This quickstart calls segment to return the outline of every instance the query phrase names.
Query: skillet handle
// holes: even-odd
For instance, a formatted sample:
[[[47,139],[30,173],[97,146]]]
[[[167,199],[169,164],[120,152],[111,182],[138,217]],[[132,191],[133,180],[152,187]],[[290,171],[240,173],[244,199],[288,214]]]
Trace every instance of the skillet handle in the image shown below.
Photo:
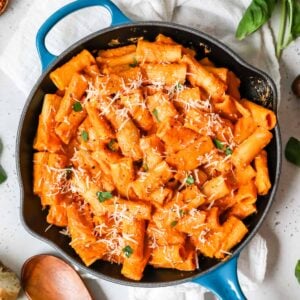
[[[101,6],[107,9],[111,15],[112,19],[111,26],[122,24],[131,23],[132,21],[125,16],[119,9],[118,7],[109,0],[77,0],[66,5],[58,10],[49,17],[43,24],[40,28],[37,33],[36,40],[36,45],[37,49],[41,62],[42,66],[42,70],[45,70],[50,63],[57,57],[50,53],[47,49],[45,45],[45,39],[48,33],[52,28],[56,24],[62,19],[71,13],[83,8],[94,6]]]
[[[225,263],[218,268],[207,274],[198,278],[194,279],[193,282],[197,283],[213,292],[221,300],[245,300],[247,299],[243,293],[239,284],[237,276],[237,261],[239,255],[235,255],[235,256]]]

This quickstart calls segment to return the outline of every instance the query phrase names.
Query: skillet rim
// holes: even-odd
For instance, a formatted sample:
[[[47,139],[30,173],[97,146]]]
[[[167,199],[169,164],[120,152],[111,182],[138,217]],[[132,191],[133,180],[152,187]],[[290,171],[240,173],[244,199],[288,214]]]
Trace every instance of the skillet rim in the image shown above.
[[[138,282],[127,279],[118,279],[93,270],[83,265],[83,263],[77,261],[52,241],[47,238],[42,236],[31,229],[27,224],[24,217],[24,206],[25,200],[23,179],[21,173],[21,161],[20,157],[21,153],[20,149],[21,145],[22,131],[24,125],[24,121],[29,107],[42,82],[57,65],[68,55],[73,51],[94,38],[99,37],[103,34],[123,28],[132,28],[142,26],[157,26],[165,27],[182,31],[186,31],[213,44],[228,54],[241,66],[264,77],[268,82],[273,93],[273,110],[277,117],[277,106],[278,102],[277,95],[277,89],[272,79],[264,72],[249,64],[226,45],[219,41],[215,38],[199,30],[183,25],[169,22],[153,21],[145,21],[109,27],[95,32],[79,40],[62,52],[42,73],[29,94],[24,105],[19,122],[16,138],[16,166],[17,176],[20,188],[20,219],[23,226],[31,235],[47,243],[57,251],[59,256],[63,257],[78,268],[98,278],[103,279],[116,284],[120,284],[128,286],[143,287],[162,287],[174,285],[194,280],[216,270],[220,267],[229,262],[232,258],[237,256],[246,245],[250,242],[261,226],[273,203],[278,186],[280,176],[282,161],[282,149],[279,124],[274,127],[274,136],[276,147],[276,168],[272,190],[265,201],[268,201],[259,219],[251,231],[235,249],[232,256],[225,261],[220,261],[213,266],[203,271],[199,270],[199,273],[185,278],[171,281],[155,282]]]

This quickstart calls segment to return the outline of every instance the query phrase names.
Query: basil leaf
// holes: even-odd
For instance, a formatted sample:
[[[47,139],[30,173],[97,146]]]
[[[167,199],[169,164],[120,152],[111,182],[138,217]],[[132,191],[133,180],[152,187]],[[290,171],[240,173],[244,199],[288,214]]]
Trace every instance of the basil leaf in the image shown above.
[[[138,64],[138,62],[136,58],[134,56],[133,61],[133,63],[130,63],[129,66],[132,67],[136,67]]]
[[[195,181],[193,176],[191,175],[189,175],[186,180],[186,183],[190,185],[194,184]]]
[[[240,22],[236,31],[236,38],[240,40],[244,39],[244,38],[257,30],[268,21],[271,16],[275,6],[277,0],[253,0],[245,12]]]
[[[293,1],[293,12],[291,28],[291,33],[290,33],[293,40],[300,36],[300,2],[296,0],[297,1]]]
[[[287,160],[294,164],[298,166],[300,166],[300,141],[293,137],[290,137],[290,138],[287,143],[285,149],[285,156]]]
[[[300,285],[300,260],[298,260],[298,261],[295,268],[295,275]]]
[[[155,108],[152,112],[156,119],[158,123],[159,122],[160,122],[157,109]]]
[[[171,227],[175,227],[177,225],[178,221],[175,220],[171,222],[170,225]]]
[[[5,180],[6,182],[7,176],[7,175],[5,171],[1,165],[0,166],[0,184],[2,184]]]
[[[81,132],[81,137],[86,143],[88,141],[89,137],[88,132],[84,130],[84,131]]]
[[[129,258],[133,253],[133,249],[128,245],[126,246],[122,249],[122,250],[126,257]]]
[[[79,112],[83,110],[81,103],[78,101],[76,101],[73,105],[73,109],[75,112]]]
[[[100,203],[101,201],[101,203],[107,200],[112,198],[114,196],[110,193],[112,192],[104,192],[98,191],[96,194],[96,195],[98,199]]]
[[[279,59],[281,56],[282,51],[292,39],[291,34],[291,28],[293,20],[293,9],[294,7],[293,0],[282,0],[281,2],[280,23],[279,27],[277,40],[276,45],[276,55]],[[286,37],[288,34],[288,38]],[[287,27],[288,24],[288,29]]]
[[[217,139],[213,139],[213,142],[217,149],[223,150],[224,146],[222,142],[221,141]]]

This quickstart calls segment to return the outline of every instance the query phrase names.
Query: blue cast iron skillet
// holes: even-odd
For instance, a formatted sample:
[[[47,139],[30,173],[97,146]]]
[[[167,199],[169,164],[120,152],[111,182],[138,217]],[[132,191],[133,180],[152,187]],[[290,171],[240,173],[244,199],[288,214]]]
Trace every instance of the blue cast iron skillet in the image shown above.
[[[157,269],[147,266],[143,278],[140,282],[134,282],[122,276],[118,265],[100,261],[87,268],[69,245],[69,238],[59,233],[60,229],[54,226],[45,232],[48,225],[46,221],[46,212],[42,210],[39,198],[33,194],[33,151],[32,146],[38,123],[38,117],[41,111],[44,94],[55,92],[56,88],[49,78],[49,73],[70,59],[84,48],[91,50],[109,48],[110,40],[118,40],[122,46],[131,43],[132,38],[142,36],[148,40],[152,40],[160,33],[167,35],[183,45],[196,49],[199,58],[203,57],[205,53],[204,45],[211,50],[208,57],[218,65],[226,67],[233,71],[241,80],[241,92],[242,96],[266,106],[276,111],[277,103],[277,95],[275,85],[268,75],[249,65],[231,50],[221,43],[208,35],[199,31],[180,25],[164,22],[131,22],[110,0],[78,0],[65,6],[50,16],[37,33],[37,47],[42,64],[43,72],[28,98],[21,117],[17,138],[17,148],[16,153],[17,167],[21,190],[21,217],[24,226],[31,234],[53,246],[66,259],[86,272],[105,280],[124,285],[144,287],[162,287],[190,281],[200,284],[210,290],[223,300],[246,299],[240,288],[237,277],[237,262],[240,252],[250,241],[261,225],[273,201],[278,183],[281,165],[281,146],[279,129],[278,124],[273,131],[274,136],[267,148],[269,160],[269,171],[272,184],[272,188],[269,194],[257,200],[257,213],[247,218],[245,222],[250,231],[239,245],[233,249],[233,255],[227,260],[222,262],[214,259],[199,257],[200,269],[190,272],[185,272],[167,269]],[[112,27],[94,33],[76,43],[57,57],[48,52],[45,46],[45,38],[50,29],[59,21],[69,14],[79,9],[93,6],[101,6],[107,8],[112,17]]]

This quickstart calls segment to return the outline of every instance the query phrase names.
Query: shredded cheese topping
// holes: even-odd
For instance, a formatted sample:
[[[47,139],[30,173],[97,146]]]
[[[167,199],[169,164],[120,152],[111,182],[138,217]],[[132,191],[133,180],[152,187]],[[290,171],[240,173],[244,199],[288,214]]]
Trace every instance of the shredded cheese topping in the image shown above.
[[[55,215],[50,222],[63,228],[59,233],[71,238],[70,244],[88,266],[98,258],[118,263],[133,259],[140,262],[145,257],[137,257],[141,252],[150,253],[147,262],[157,267],[176,268],[180,270],[190,270],[199,269],[198,255],[222,258],[232,254],[223,241],[226,222],[236,222],[247,234],[247,230],[241,221],[243,210],[236,205],[235,198],[240,189],[233,157],[241,145],[236,140],[236,125],[240,116],[235,108],[216,109],[226,96],[232,97],[226,83],[218,75],[218,68],[212,67],[213,71],[200,63],[182,46],[169,44],[167,37],[159,36],[163,40],[152,43],[138,40],[136,46],[127,46],[100,52],[96,59],[90,55],[89,63],[81,69],[82,61],[76,66],[86,88],[80,93],[80,88],[63,99],[60,104],[61,122],[56,122],[57,109],[50,105],[40,120],[38,133],[46,137],[42,149],[36,142],[34,148],[40,152],[35,154],[35,193],[40,196],[44,207],[52,207]],[[51,145],[54,134],[61,143],[55,151],[45,151],[45,145]],[[214,241],[217,236],[221,240],[218,247]],[[211,185],[215,178],[220,179],[217,184]],[[76,103],[80,108],[72,109]],[[126,224],[133,224],[129,230]],[[63,95],[62,90],[56,94]],[[227,112],[231,109],[236,113]],[[225,220],[222,225],[219,220]],[[51,223],[45,231],[51,228]]]

